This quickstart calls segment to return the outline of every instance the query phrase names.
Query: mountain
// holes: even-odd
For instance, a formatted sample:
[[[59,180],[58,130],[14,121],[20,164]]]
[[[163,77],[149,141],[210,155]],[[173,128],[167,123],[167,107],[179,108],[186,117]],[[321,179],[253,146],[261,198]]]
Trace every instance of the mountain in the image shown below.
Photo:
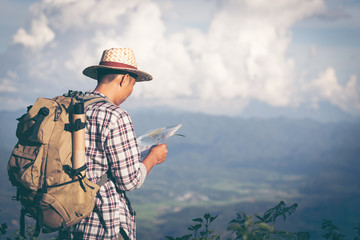
[[[325,122],[308,119],[279,117],[273,118],[247,118],[212,116],[203,114],[153,111],[133,112],[134,126],[139,128],[138,134],[154,128],[182,123],[183,127],[178,131],[186,137],[174,137],[168,141],[169,154],[166,162],[151,172],[144,187],[130,195],[134,200],[138,212],[139,226],[153,226],[149,223],[154,219],[142,217],[141,212],[154,217],[160,223],[157,232],[146,228],[145,233],[152,232],[152,236],[159,232],[180,236],[179,231],[174,231],[174,226],[181,226],[184,235],[192,219],[199,217],[204,213],[210,211],[221,216],[217,228],[224,230],[237,211],[249,213],[261,212],[276,205],[281,199],[290,204],[295,202],[299,203],[299,209],[287,227],[296,231],[309,231],[314,239],[321,239],[321,220],[331,219],[348,234],[354,232],[352,228],[357,224],[360,209],[356,203],[360,198],[360,188],[358,177],[360,170],[358,159],[360,155],[360,134],[359,121],[331,121]],[[149,204],[150,199],[160,204]],[[140,239],[147,239],[143,234]]]
[[[179,236],[185,233],[193,218],[200,217],[207,211],[219,215],[214,227],[219,232],[225,230],[228,223],[239,210],[249,214],[263,212],[283,200],[290,205],[295,202],[299,204],[298,210],[282,226],[293,231],[309,231],[313,239],[321,239],[321,220],[330,219],[348,235],[354,232],[352,228],[358,223],[360,194],[360,187],[358,179],[360,172],[359,160],[360,152],[360,120],[326,122],[308,119],[277,117],[270,118],[210,116],[205,114],[163,110],[143,109],[130,112],[138,136],[151,129],[183,123],[183,127],[178,131],[186,137],[174,136],[168,140],[169,155],[166,161],[152,170],[141,189],[133,191],[129,195],[137,212],[138,231],[139,239],[164,239],[165,235]],[[22,112],[0,112],[0,136],[2,144],[0,148],[1,164],[1,180],[5,183],[1,187],[0,223],[4,221],[14,228],[18,225],[19,204],[9,199],[15,192],[7,180],[6,165],[13,146],[16,142],[15,135],[16,119]]]
[[[310,119],[323,122],[332,122],[351,121],[355,122],[360,120],[359,115],[355,115],[345,112],[338,107],[327,102],[319,102],[316,107],[303,104],[298,105],[300,106],[282,107],[278,107],[270,106],[265,103],[257,101],[251,101],[243,111],[237,116],[244,118],[254,118],[252,117],[269,118],[284,117],[292,119]]]

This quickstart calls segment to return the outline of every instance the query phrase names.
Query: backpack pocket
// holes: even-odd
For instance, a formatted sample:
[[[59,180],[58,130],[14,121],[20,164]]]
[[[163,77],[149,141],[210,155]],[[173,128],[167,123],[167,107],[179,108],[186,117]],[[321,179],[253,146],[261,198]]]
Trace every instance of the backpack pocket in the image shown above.
[[[47,228],[56,230],[57,229],[61,227],[62,227],[63,222],[65,223],[70,221],[70,217],[64,206],[53,196],[51,194],[45,193],[42,200],[41,205],[43,217],[43,223]]]
[[[11,183],[16,186],[20,183],[26,188],[33,190],[38,190],[40,182],[41,176],[41,161],[37,161],[37,156],[42,156],[43,146],[44,145],[25,146],[19,143],[18,143],[14,149],[10,158],[8,165],[8,172]]]
[[[26,114],[19,118],[19,122],[17,126],[16,135],[18,139],[23,141],[41,144],[46,144],[49,140],[56,122],[57,118],[58,110],[62,108],[53,100],[40,97],[30,108]]]
[[[92,213],[95,203],[95,196],[100,187],[96,183],[90,182],[86,177],[81,180],[77,180],[56,186],[49,186],[47,193],[44,194],[41,204],[44,218],[44,225],[49,228],[54,229],[61,227],[64,222],[68,227],[73,225]]]

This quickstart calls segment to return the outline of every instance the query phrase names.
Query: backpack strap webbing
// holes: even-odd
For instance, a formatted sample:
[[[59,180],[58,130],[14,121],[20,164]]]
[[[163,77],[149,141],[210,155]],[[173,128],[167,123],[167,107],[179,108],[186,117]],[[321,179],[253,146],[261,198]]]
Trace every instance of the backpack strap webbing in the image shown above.
[[[67,97],[71,97],[77,99],[75,100],[82,101],[84,104],[84,106],[94,103],[99,102],[108,102],[113,104],[108,98],[98,95],[90,93],[91,94],[86,94],[80,91],[77,91],[69,90],[68,93],[63,94],[63,96]]]
[[[60,228],[58,232],[59,232],[58,239],[65,240],[71,240],[71,234],[70,227],[67,227],[65,221],[62,222],[62,227]]]
[[[80,100],[83,101],[85,108],[88,105],[99,102],[108,102],[112,104],[113,104],[108,98],[96,95],[86,95]]]
[[[37,212],[36,223],[33,235],[34,238],[36,238],[40,235],[42,224],[43,226],[43,213],[41,209],[41,208],[36,206]],[[26,239],[25,230],[25,219],[26,213],[28,213],[25,208],[23,208],[21,209],[20,220],[20,236],[21,236],[25,239]]]
[[[113,104],[109,99],[104,97],[92,94],[88,94],[90,95],[85,95],[81,97],[81,101],[83,101],[84,105],[84,107],[89,106],[87,105],[93,104],[99,102],[108,102],[112,104]],[[101,187],[101,186],[105,184],[105,182],[109,179],[108,174],[108,172],[106,172],[100,179],[96,184]]]
[[[27,211],[23,208],[21,209],[20,222],[20,236],[23,236],[21,237],[26,238],[25,233],[25,211]]]
[[[104,174],[96,184],[101,187],[101,186],[105,184],[105,183],[109,178],[108,179],[108,174],[106,174],[108,173]]]

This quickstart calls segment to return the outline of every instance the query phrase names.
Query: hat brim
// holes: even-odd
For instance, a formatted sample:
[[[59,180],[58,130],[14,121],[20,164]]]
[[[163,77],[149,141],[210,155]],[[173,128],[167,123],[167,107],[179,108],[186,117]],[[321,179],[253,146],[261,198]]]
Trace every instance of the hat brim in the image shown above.
[[[84,75],[93,79],[98,80],[98,70],[100,69],[119,70],[119,72],[127,72],[135,74],[137,77],[135,78],[136,82],[149,81],[153,79],[151,75],[147,73],[136,69],[126,68],[121,68],[108,66],[98,65],[93,65],[95,66],[91,66],[84,69],[83,72]]]

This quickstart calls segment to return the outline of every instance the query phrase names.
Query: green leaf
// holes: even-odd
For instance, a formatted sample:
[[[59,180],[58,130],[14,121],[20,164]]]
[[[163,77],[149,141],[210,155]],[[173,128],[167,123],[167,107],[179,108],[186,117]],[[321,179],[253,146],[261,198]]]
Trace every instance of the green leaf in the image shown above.
[[[220,234],[215,235],[211,236],[211,240],[220,240]]]
[[[195,222],[199,222],[203,223],[203,219],[201,218],[196,218],[194,219],[191,220]]]
[[[190,234],[186,235],[185,235],[180,238],[180,240],[188,240],[193,236]]]
[[[257,215],[256,214],[256,218],[258,218],[261,222],[265,222],[265,219]]]
[[[257,224],[257,228],[262,231],[267,232],[273,232],[274,228],[273,230],[273,227],[272,227],[267,224],[262,222],[262,223]]]
[[[202,224],[198,224],[194,226],[195,230],[197,230],[201,228]]]
[[[192,225],[187,229],[192,231],[194,231],[192,230],[196,231],[201,228],[202,224],[195,224],[197,225]]]
[[[227,229],[227,230],[232,231],[238,231],[244,228],[243,227],[243,226],[237,223],[233,223],[235,224],[231,224]]]
[[[4,235],[5,235],[8,227],[6,223],[2,223],[4,224],[1,224],[0,229],[1,234]]]
[[[176,239],[170,236],[166,236],[164,237],[168,240],[174,240]]]
[[[216,219],[218,215],[214,216],[216,217],[210,217],[210,222],[212,222]]]

